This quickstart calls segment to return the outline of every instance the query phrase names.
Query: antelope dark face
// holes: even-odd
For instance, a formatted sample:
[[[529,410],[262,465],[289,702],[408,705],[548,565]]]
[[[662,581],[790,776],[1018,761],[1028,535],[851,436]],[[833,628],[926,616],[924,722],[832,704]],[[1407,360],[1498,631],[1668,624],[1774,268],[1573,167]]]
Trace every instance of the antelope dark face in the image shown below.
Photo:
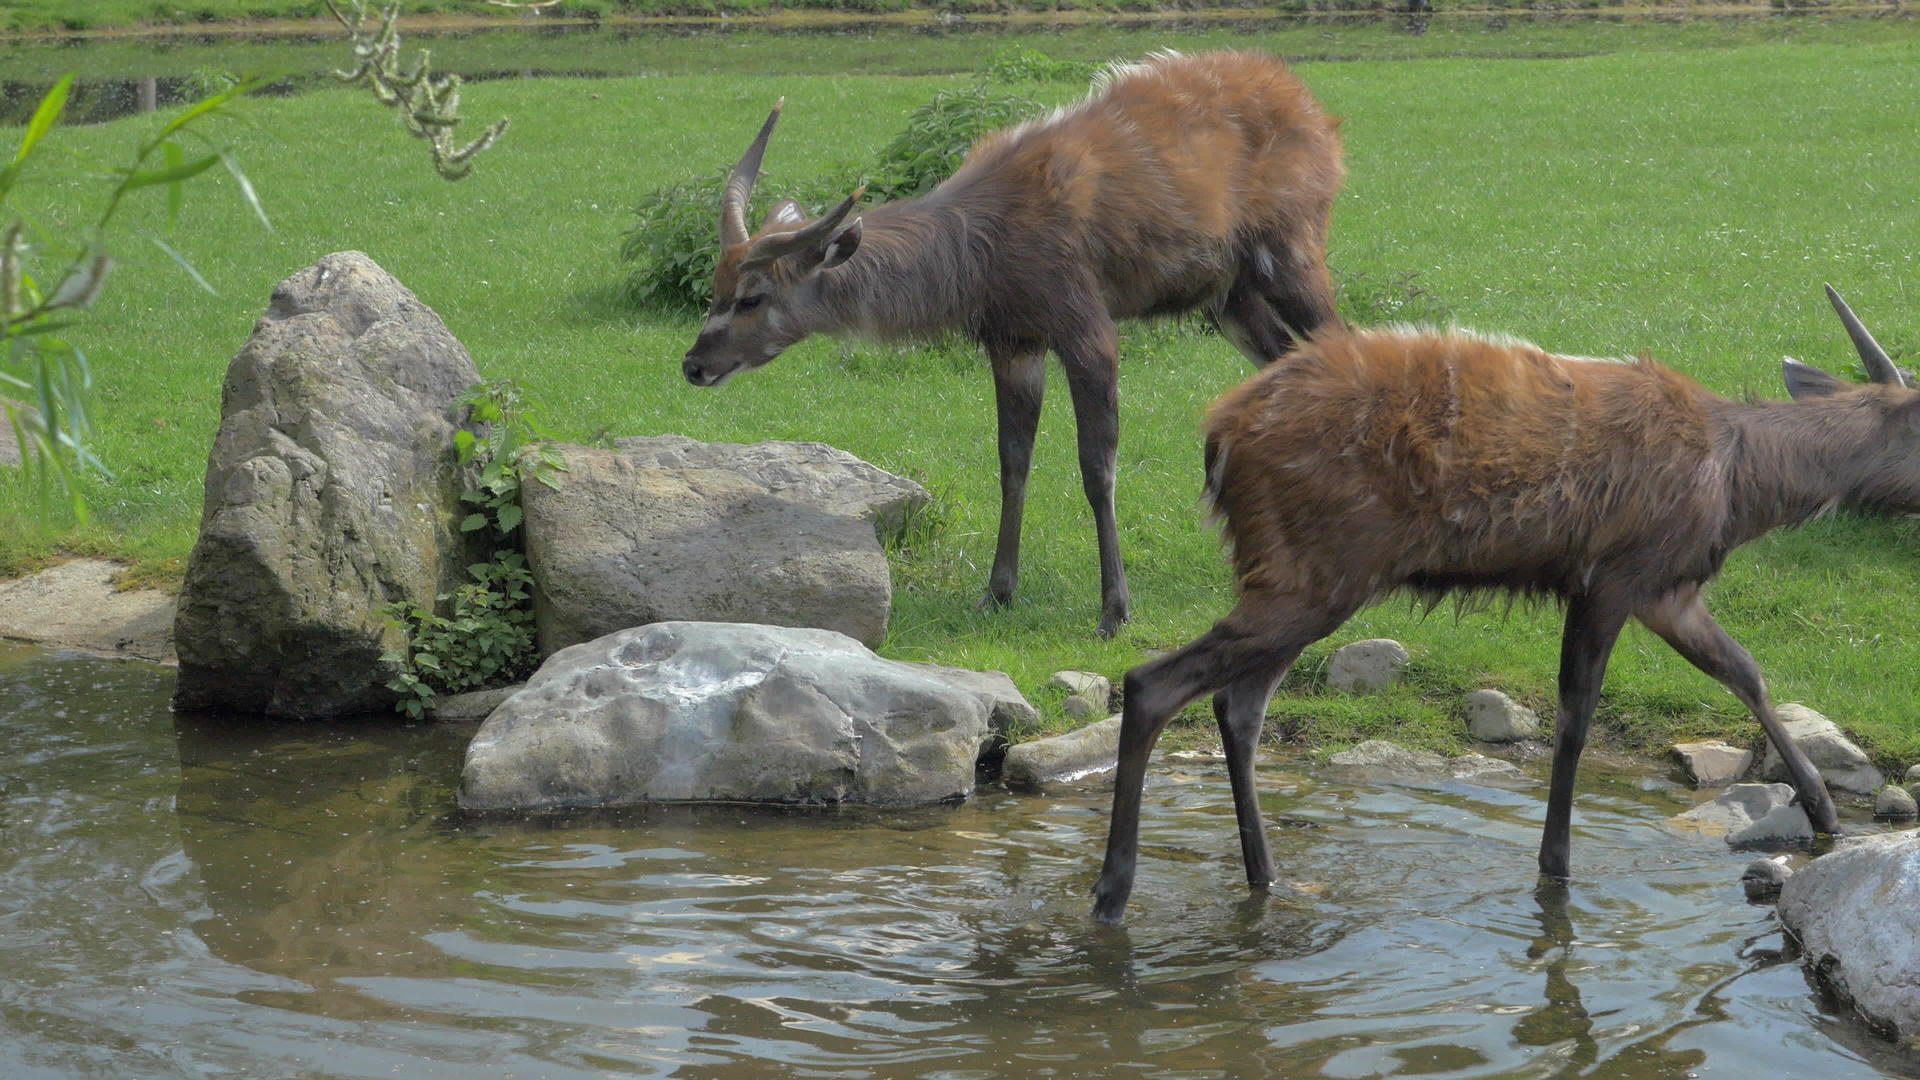
[[[683,374],[695,386],[720,386],[738,372],[765,365],[790,346],[819,329],[833,326],[832,314],[822,295],[820,276],[846,260],[857,249],[862,232],[859,219],[843,224],[865,189],[856,192],[819,221],[809,222],[797,204],[785,200],[771,211],[757,234],[748,235],[745,224],[746,201],[757,178],[765,147],[782,108],[777,104],[749,149],[731,173],[724,192],[720,220],[721,258],[715,270],[712,308],[692,348],[684,355]]]
[[[1845,469],[1860,500],[1886,511],[1920,515],[1920,390],[1915,389],[1913,374],[1900,370],[1832,286],[1826,286],[1827,295],[1841,319],[1869,377],[1867,386],[1853,383],[1787,357],[1783,372],[1789,393],[1795,400],[1847,396],[1881,416],[1880,438],[1859,446]]]

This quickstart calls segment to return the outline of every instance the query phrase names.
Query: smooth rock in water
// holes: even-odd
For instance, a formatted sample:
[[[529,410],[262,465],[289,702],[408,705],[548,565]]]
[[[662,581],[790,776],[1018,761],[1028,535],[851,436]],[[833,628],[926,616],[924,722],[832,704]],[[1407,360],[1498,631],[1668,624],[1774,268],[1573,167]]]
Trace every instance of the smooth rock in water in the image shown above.
[[[1751,764],[1754,756],[1752,751],[1716,740],[1677,744],[1671,749],[1695,787],[1717,787],[1726,785],[1742,776]]]
[[[1397,683],[1411,657],[1403,645],[1391,639],[1370,639],[1351,643],[1336,650],[1328,660],[1327,683],[1332,688],[1356,693],[1374,691]]]
[[[780,498],[807,505],[832,515],[856,517],[870,522],[883,540],[898,534],[913,514],[930,503],[930,495],[920,484],[882,470],[842,450],[817,442],[708,443],[677,435],[614,439],[614,448],[635,466],[686,469],[723,469],[741,474]]]
[[[481,378],[469,355],[432,311],[364,254],[345,251],[281,281],[266,312],[228,368],[222,394],[222,419],[208,463],[201,527],[178,600],[174,635],[180,663],[174,707],[317,718],[392,708],[391,670],[380,655],[400,638],[379,609],[396,600],[432,609],[436,596],[468,581],[466,566],[486,556],[464,532],[449,407]]]
[[[1009,748],[1003,767],[1003,778],[1009,787],[1025,790],[1036,790],[1046,784],[1072,782],[1107,773],[1116,768],[1121,717],[1113,716],[1068,733],[1021,743]]]
[[[1794,795],[1792,787],[1785,783],[1765,784],[1733,784],[1715,799],[1670,818],[1668,824],[1682,830],[1702,833],[1711,836],[1724,835],[1744,829],[1773,811],[1790,803]]]
[[[1916,912],[1920,912],[1920,833],[1908,831],[1843,841],[1837,849],[1810,862],[1784,884],[1777,909],[1784,927],[1799,941],[1807,967],[1870,1022],[1907,1040],[1920,1034],[1920,934],[1915,931]]]
[[[1039,723],[1039,711],[1022,695],[1006,673],[998,671],[978,671],[933,664],[914,664],[931,675],[975,694],[989,704],[990,712],[987,731],[981,745],[981,759],[988,760],[996,758],[1005,749],[1011,732],[1030,730]]]
[[[1540,727],[1539,717],[1532,710],[1514,701],[1502,691],[1481,688],[1465,695],[1463,702],[1470,734],[1476,739],[1485,742],[1506,743],[1536,738]]]
[[[1777,856],[1773,858],[1757,860],[1749,864],[1744,870],[1740,880],[1747,899],[1751,902],[1767,901],[1777,897],[1785,881],[1792,876],[1793,871],[1786,865],[1784,856]]]
[[[1829,787],[1866,795],[1874,794],[1885,782],[1885,777],[1872,763],[1867,754],[1844,736],[1836,724],[1803,704],[1788,703],[1776,706],[1776,714],[1790,735],[1806,754]],[[1769,740],[1761,771],[1761,778],[1772,781],[1790,780],[1783,758]]]
[[[974,790],[975,763],[994,705],[989,696],[942,678],[937,669],[882,659],[849,637],[831,631],[720,623],[666,622],[621,631],[556,653],[482,725],[467,749],[459,802],[477,810],[619,805],[650,801],[729,801],[820,804],[851,802],[891,805],[923,804],[965,798]]]
[[[1750,824],[1729,833],[1725,841],[1732,847],[1796,846],[1809,844],[1817,837],[1805,810],[1798,804],[1776,807]]]
[[[1920,784],[1920,764],[1916,764],[1907,769],[1903,779],[1904,784],[1909,786]]]
[[[555,488],[533,483],[523,489],[527,557],[538,584],[534,608],[539,649],[546,654],[623,629],[663,621],[735,622],[833,630],[871,646],[885,638],[892,593],[887,560],[870,522],[779,497],[743,474],[727,470],[642,467],[613,450],[568,446],[560,448],[569,466]]]
[[[1875,815],[1879,817],[1901,819],[1912,818],[1920,813],[1920,806],[1916,805],[1915,797],[1906,789],[1896,785],[1887,785],[1881,789],[1876,798]]]
[[[1513,763],[1471,753],[1451,760],[1437,753],[1407,749],[1387,740],[1368,740],[1348,750],[1332,755],[1328,760],[1331,765],[1347,768],[1363,769],[1395,779],[1414,780],[1457,780],[1501,786],[1536,783]]]

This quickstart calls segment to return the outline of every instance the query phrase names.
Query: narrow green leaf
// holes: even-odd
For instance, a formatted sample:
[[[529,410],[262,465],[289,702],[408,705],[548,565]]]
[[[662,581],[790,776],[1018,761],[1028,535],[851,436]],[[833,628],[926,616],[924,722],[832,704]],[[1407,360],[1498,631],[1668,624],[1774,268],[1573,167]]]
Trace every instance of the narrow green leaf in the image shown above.
[[[467,516],[461,524],[461,532],[471,532],[485,527],[487,523],[486,515],[479,513],[474,513]]]
[[[206,293],[213,295],[219,295],[217,291],[197,270],[188,260],[156,234],[140,230],[145,236],[178,264]]]
[[[74,79],[74,74],[70,72],[57,82],[42,99],[29,123],[21,144],[14,158],[16,164],[23,161],[37,144],[57,122],[63,111]]]
[[[176,181],[168,186],[168,219],[170,228],[176,226],[184,203],[184,181]],[[167,166],[171,168],[180,168],[184,163],[184,151],[177,143],[169,142],[162,147]]]
[[[154,139],[154,144],[165,141],[174,133],[199,118],[218,110],[228,102],[270,82],[277,76],[255,76],[246,78],[227,89],[201,100],[168,123]]]
[[[268,218],[253,186],[242,170],[236,158],[228,151],[223,149],[218,155],[235,180],[243,196],[263,226],[269,232],[273,231],[273,226]]]
[[[128,174],[119,189],[124,192],[160,184],[170,184],[196,176],[220,161],[221,155],[215,152],[183,165],[141,172],[128,169],[116,170]]]

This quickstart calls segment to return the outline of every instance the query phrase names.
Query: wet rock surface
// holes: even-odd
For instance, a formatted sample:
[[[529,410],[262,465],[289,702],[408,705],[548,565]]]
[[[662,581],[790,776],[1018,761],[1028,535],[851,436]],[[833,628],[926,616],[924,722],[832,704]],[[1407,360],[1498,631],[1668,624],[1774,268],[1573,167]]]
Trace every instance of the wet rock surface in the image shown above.
[[[618,632],[556,653],[481,726],[466,752],[459,799],[464,808],[487,810],[616,805],[660,801],[919,804],[964,798],[974,791],[975,765],[995,707],[993,696],[942,677],[940,669],[882,659],[849,637],[829,631],[726,623],[667,622]]]
[[[1804,961],[1811,972],[1876,1026],[1908,1039],[1920,1033],[1920,934],[1915,933],[1914,913],[1920,910],[1920,833],[1907,831],[1848,840],[1835,850],[1812,861],[1783,884],[1778,909],[1783,926],[1800,942]]]

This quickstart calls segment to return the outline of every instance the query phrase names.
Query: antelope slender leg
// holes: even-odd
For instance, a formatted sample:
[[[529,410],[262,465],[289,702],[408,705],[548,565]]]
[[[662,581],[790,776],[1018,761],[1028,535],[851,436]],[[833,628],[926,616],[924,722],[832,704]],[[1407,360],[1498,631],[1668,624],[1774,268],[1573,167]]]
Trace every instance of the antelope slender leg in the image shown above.
[[[1753,713],[1784,760],[1814,827],[1822,833],[1838,832],[1837,812],[1822,777],[1775,715],[1761,670],[1748,652],[1719,625],[1705,605],[1697,586],[1688,586],[1634,612],[1636,618],[1664,640],[1689,662],[1727,687]]]
[[[1130,600],[1120,548],[1115,507],[1115,478],[1118,440],[1117,341],[1111,320],[1091,325],[1086,332],[1069,344],[1055,345],[1063,363],[1074,406],[1083,488],[1095,518],[1101,574],[1101,615],[1097,632],[1102,637],[1112,637],[1130,615]]]
[[[1019,575],[1019,552],[1026,493],[1034,443],[1045,387],[1044,349],[989,348],[995,383],[1002,505],[996,552],[986,593],[981,600],[982,607],[1006,605],[1014,595]]]
[[[1570,877],[1570,826],[1575,776],[1599,695],[1610,652],[1629,613],[1624,606],[1607,597],[1588,594],[1569,599],[1563,635],[1559,676],[1559,699],[1554,756],[1548,804],[1538,862],[1541,874],[1556,878]]]
[[[1274,690],[1297,655],[1297,648],[1292,655],[1276,656],[1277,669],[1242,679],[1214,696],[1214,709],[1226,756],[1234,799],[1241,851],[1249,885],[1263,888],[1277,879],[1257,798],[1254,759],[1264,724],[1265,710]]]
[[[1095,887],[1094,918],[1108,924],[1121,921],[1136,874],[1140,812],[1148,755],[1168,720],[1186,705],[1207,692],[1227,688],[1226,712],[1238,730],[1230,736],[1223,721],[1223,738],[1229,738],[1229,762],[1238,757],[1244,764],[1233,768],[1236,809],[1240,814],[1244,858],[1248,857],[1245,806],[1254,807],[1254,830],[1264,850],[1264,834],[1258,824],[1252,781],[1251,752],[1270,691],[1303,647],[1338,628],[1359,604],[1306,605],[1296,597],[1250,592],[1242,597],[1235,611],[1186,648],[1133,669],[1125,676],[1123,716],[1109,836],[1101,875]],[[1262,850],[1259,869],[1270,874],[1270,858]]]

